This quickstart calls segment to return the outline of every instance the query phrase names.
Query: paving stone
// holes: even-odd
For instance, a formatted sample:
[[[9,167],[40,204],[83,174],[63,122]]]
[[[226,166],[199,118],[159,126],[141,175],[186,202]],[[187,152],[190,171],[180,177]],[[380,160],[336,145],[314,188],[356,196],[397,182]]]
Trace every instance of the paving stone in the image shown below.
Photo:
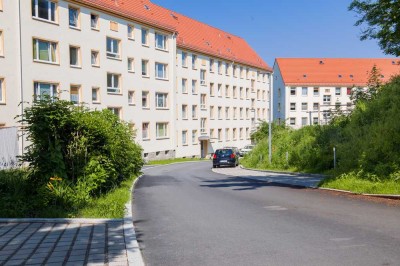
[[[85,257],[87,256],[84,255],[72,255],[68,257],[68,262],[83,261],[85,261]]]
[[[65,256],[51,256],[46,263],[46,264],[49,263],[58,263],[60,264],[65,261]]]
[[[18,259],[20,260],[9,260],[9,261],[5,263],[5,266],[17,265],[21,265],[22,264],[24,260],[22,259]]]
[[[85,255],[86,254],[86,250],[74,250],[71,252],[71,256]]]

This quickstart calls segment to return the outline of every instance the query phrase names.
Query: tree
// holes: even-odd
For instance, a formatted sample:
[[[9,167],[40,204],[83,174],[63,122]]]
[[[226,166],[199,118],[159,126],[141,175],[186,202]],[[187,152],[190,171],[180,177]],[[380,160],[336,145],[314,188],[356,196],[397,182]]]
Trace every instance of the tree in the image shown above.
[[[400,56],[400,1],[396,0],[377,0],[373,1],[369,0],[353,0],[348,9],[357,13],[362,17],[355,23],[355,26],[366,24],[367,28],[362,30],[360,38],[362,40],[373,39],[377,39],[382,50],[387,54],[398,56]]]
[[[357,87],[352,90],[351,99],[352,100],[357,103],[357,102],[364,101],[369,101],[375,98],[377,94],[380,90],[381,89],[383,84],[381,76],[382,76],[380,69],[374,64],[373,68],[371,70],[368,74],[369,74],[367,86],[367,89],[361,88],[362,87]]]

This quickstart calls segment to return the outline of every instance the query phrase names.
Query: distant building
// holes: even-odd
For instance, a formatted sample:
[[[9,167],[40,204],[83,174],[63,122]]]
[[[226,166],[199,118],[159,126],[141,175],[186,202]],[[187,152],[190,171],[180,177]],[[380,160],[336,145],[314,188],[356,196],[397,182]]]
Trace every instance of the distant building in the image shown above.
[[[352,103],[350,96],[353,88],[358,87],[366,88],[371,71],[374,65],[380,70],[382,82],[388,81],[392,75],[400,74],[400,59],[379,59],[321,58],[277,58],[274,65],[273,98],[273,120],[278,123],[283,123],[294,128],[299,128],[306,125],[319,124],[328,124],[333,113],[340,109],[341,112],[349,112],[352,108]]]
[[[109,109],[136,129],[136,139],[144,150],[143,156],[148,159],[180,157],[204,156],[223,146],[243,146],[250,143],[250,133],[257,127],[257,120],[268,120],[269,96],[272,70],[242,38],[197,21],[154,4],[147,0],[0,0],[0,127],[18,126],[14,118],[36,99],[45,94],[85,105],[92,109]]]

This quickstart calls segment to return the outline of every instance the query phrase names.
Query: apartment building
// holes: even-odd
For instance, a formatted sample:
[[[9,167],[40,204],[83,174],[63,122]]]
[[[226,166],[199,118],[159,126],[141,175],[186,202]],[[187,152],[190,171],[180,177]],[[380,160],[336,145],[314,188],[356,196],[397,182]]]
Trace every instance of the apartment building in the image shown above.
[[[400,74],[400,59],[377,59],[373,58],[367,59],[339,58],[277,58],[274,65],[273,100],[273,120],[279,123],[283,123],[294,128],[299,128],[303,126],[317,124],[327,124],[335,113],[340,112],[345,113],[351,111],[353,104],[350,98],[353,89],[358,88],[367,89],[368,80],[372,69],[374,65],[379,69],[382,81],[386,83],[393,75]]]
[[[249,135],[259,121],[268,119],[269,107],[270,75],[272,71],[243,39],[171,11],[145,0],[120,1],[116,0],[17,0],[0,0],[0,127],[20,126],[14,118],[35,100],[45,95],[55,96],[92,109],[109,109],[136,130],[136,140],[144,149],[144,158],[151,159],[178,157],[207,156],[216,148],[224,146],[242,146],[250,142]],[[225,90],[220,94],[212,94],[219,88]],[[217,116],[218,108],[223,109],[223,115]],[[25,145],[21,137],[21,152]]]

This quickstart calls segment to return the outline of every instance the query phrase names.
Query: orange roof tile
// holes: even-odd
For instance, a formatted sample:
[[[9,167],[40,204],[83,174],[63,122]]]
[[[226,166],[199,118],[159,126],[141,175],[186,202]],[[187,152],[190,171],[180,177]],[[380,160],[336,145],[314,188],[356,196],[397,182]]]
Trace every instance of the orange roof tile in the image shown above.
[[[272,72],[272,70],[263,60],[248,44],[244,39],[195,20],[183,15],[154,4],[149,0],[74,0],[82,3],[124,16],[128,18],[174,32],[177,32],[177,46],[197,52],[251,66]]]
[[[279,68],[285,85],[290,86],[298,85],[299,86],[307,85],[312,86],[366,86],[368,82],[369,74],[375,64],[383,76],[382,79],[385,82],[389,80],[392,76],[400,74],[400,59],[394,58],[385,59],[369,58],[370,59],[362,58],[357,59],[353,58],[277,58],[275,62]]]

